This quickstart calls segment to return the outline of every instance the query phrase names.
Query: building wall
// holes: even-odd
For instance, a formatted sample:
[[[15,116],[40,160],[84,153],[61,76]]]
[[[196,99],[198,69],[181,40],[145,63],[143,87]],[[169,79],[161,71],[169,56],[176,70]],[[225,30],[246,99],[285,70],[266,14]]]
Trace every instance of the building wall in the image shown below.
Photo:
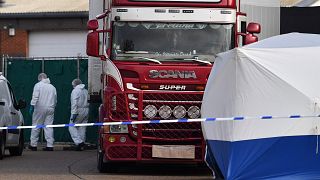
[[[88,13],[81,13],[73,16],[66,14],[55,14],[56,17],[39,16],[33,15],[21,15],[16,17],[10,15],[4,15],[0,16],[0,56],[5,55],[21,57],[29,57],[29,34],[33,32],[50,32],[63,31],[67,32],[72,31],[81,31],[86,32],[86,26],[88,19]],[[15,27],[15,36],[8,36],[8,26]]]
[[[281,10],[281,34],[289,33],[293,32],[308,33],[320,34],[320,25],[319,21],[320,15],[320,7],[282,7]]]
[[[58,31],[29,31],[29,57],[67,57],[86,56],[86,39],[87,31],[83,30],[73,31],[62,31],[56,30]]]
[[[3,29],[5,30],[1,30],[0,37],[0,53],[3,54],[7,55],[20,57],[24,57],[28,56],[28,33],[26,30],[16,29],[15,30],[15,35],[13,36],[9,36],[9,32],[8,29]]]
[[[260,24],[261,26],[261,32],[258,36],[260,41],[261,40],[272,36],[279,35],[280,33],[280,0],[241,0],[241,11],[246,13],[247,15],[247,23],[251,22],[255,22]]]

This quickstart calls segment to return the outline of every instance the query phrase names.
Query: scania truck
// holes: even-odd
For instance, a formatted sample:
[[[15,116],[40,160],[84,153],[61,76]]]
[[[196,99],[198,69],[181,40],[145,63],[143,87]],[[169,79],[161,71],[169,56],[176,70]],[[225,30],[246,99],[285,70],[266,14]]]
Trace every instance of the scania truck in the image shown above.
[[[246,14],[240,11],[240,1],[232,0],[90,0],[90,18],[88,22],[87,53],[91,57],[89,64],[89,84],[90,98],[92,102],[101,100],[101,105],[99,109],[99,122],[106,122],[154,120],[177,119],[192,119],[201,117],[200,110],[204,89],[211,69],[217,54],[258,40],[257,35],[260,31],[260,25],[256,23],[246,23]],[[99,172],[112,170],[115,163],[134,162],[173,163],[203,163],[205,154],[205,146],[200,123],[183,123],[161,124],[104,126],[99,129],[98,148],[97,158]]]

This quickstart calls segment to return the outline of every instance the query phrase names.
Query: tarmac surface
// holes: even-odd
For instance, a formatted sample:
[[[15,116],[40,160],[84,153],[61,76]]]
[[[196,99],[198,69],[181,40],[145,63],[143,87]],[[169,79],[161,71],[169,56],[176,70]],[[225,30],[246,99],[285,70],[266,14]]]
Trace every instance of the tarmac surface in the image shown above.
[[[35,151],[25,150],[22,156],[15,157],[7,155],[3,160],[0,160],[0,179],[21,180],[46,180],[57,179],[61,180],[68,179],[84,179],[92,180],[90,179],[98,180],[102,179],[119,180],[188,180],[207,180],[212,179],[210,171],[205,167],[200,167],[192,165],[161,165],[143,164],[135,165],[137,164],[124,165],[120,167],[117,172],[111,173],[99,173],[96,167],[96,150],[86,150],[81,152],[75,151],[64,151],[59,149],[52,152],[40,151]]]

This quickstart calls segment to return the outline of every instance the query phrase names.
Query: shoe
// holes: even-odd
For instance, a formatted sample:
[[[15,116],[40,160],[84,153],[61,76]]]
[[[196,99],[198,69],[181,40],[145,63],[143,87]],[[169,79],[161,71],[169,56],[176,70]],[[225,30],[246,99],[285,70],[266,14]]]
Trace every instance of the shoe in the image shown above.
[[[37,147],[36,147],[29,145],[28,148],[29,149],[32,151],[37,151]]]
[[[46,147],[41,150],[45,151],[53,151],[53,147]]]
[[[85,145],[83,141],[82,143],[78,144],[76,148],[76,151],[83,151],[84,149],[84,147]]]

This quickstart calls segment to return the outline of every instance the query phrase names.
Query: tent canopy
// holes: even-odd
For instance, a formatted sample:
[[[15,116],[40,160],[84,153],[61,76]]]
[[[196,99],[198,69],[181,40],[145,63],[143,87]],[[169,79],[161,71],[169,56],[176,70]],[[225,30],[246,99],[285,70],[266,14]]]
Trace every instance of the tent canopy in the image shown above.
[[[284,119],[261,120],[257,117],[268,115],[274,116],[307,115],[313,116],[320,114],[320,35],[293,33],[272,37],[250,45],[234,49],[218,55],[208,81],[205,91],[201,110],[203,118],[216,117],[248,116],[257,118],[252,120],[208,122],[202,123],[203,132],[208,145],[207,160],[214,157],[226,179],[252,179],[256,178],[267,179],[273,177],[298,178],[311,178],[320,177],[320,158],[314,157],[318,141],[312,139],[319,134],[320,124],[320,118],[309,118],[298,120]],[[283,158],[289,156],[290,160]]]
[[[319,110],[320,104],[320,35],[310,34],[290,33],[269,38],[253,44],[231,50],[225,53],[221,53],[216,60],[207,84],[202,107],[202,115],[205,117],[230,117],[240,115],[244,116],[277,115],[304,114],[315,114],[315,109]]]

